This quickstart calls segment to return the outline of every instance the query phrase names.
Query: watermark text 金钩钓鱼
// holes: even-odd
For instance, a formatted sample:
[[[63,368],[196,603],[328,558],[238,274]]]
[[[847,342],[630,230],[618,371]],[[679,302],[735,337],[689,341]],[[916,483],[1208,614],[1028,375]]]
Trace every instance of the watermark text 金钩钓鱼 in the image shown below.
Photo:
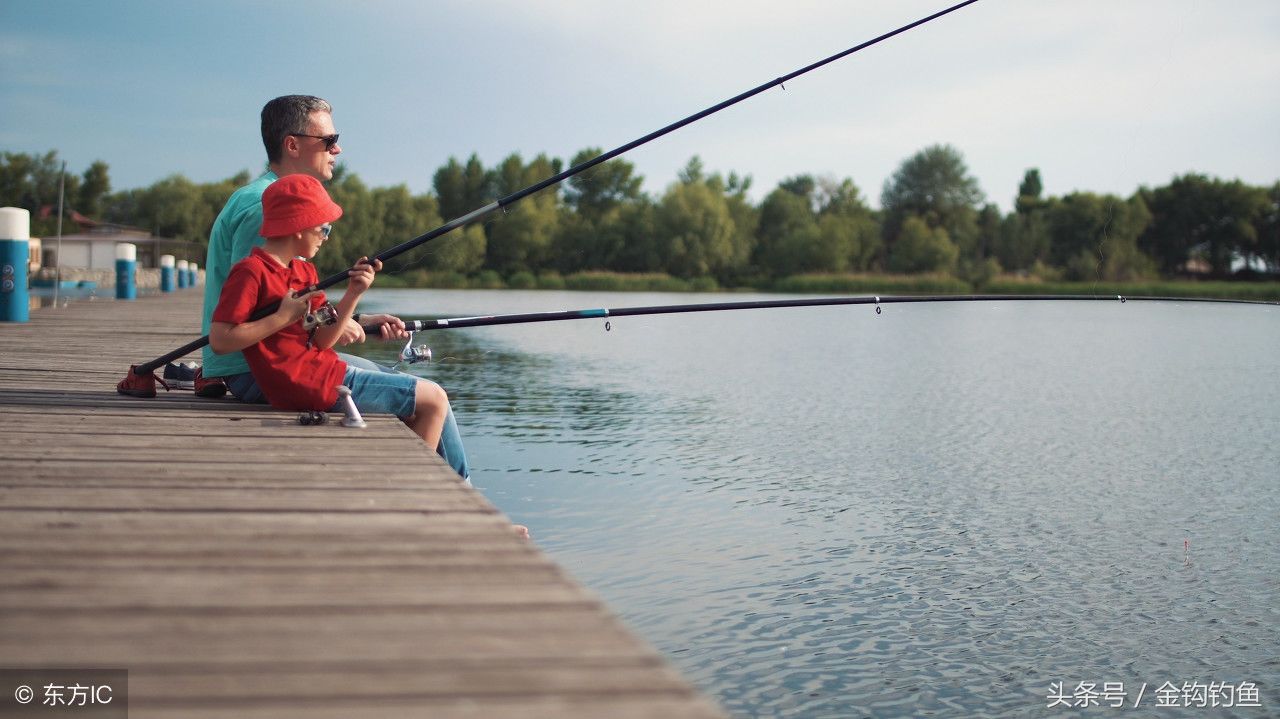
[[[1250,681],[1231,682],[1221,681],[1185,681],[1179,684],[1167,680],[1154,688],[1149,682],[1134,682],[1127,685],[1120,681],[1079,681],[1073,687],[1068,681],[1052,682],[1046,698],[1049,709],[1084,709],[1092,707],[1129,708],[1145,707],[1164,708],[1178,707],[1187,708],[1235,708],[1262,707],[1262,700],[1257,683]]]

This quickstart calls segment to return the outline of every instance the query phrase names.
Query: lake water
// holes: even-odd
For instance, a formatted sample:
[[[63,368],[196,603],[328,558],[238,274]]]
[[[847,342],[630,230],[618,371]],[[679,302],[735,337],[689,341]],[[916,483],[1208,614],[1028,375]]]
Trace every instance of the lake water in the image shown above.
[[[994,302],[869,306],[748,311],[612,319],[568,322],[423,333],[437,360],[413,368],[449,389],[471,458],[476,486],[693,681],[737,717],[1010,717],[1130,714],[1148,716],[1278,716],[1280,704],[1280,307],[1140,302]],[[425,317],[752,299],[758,296],[395,290],[373,290],[361,308]],[[1252,685],[1261,708],[1223,708],[1228,685],[1248,704]],[[1088,702],[1093,682],[1100,706],[1087,711],[1062,705]],[[364,353],[385,360],[395,350],[370,343]]]

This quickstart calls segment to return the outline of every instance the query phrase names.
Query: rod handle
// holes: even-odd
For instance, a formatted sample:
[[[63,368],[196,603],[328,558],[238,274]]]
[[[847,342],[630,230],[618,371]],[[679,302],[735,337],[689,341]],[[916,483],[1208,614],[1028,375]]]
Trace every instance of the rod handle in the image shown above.
[[[362,327],[369,338],[381,338],[381,324],[365,324],[361,323]],[[422,330],[425,323],[420,320],[405,320],[404,323],[406,331],[413,332]]]

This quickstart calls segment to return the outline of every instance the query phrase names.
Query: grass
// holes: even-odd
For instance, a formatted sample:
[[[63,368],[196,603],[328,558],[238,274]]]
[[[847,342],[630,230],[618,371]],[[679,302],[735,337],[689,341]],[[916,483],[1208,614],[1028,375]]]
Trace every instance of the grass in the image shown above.
[[[519,272],[505,278],[490,270],[475,276],[415,270],[398,275],[379,276],[378,286],[383,288],[420,287],[459,289],[527,289],[624,292],[711,292],[731,290],[751,290],[799,294],[898,295],[998,294],[1079,295],[1108,295],[1204,298],[1259,301],[1280,301],[1280,282],[1169,280],[1123,282],[1087,282],[1043,281],[1033,278],[999,277],[978,288],[963,280],[947,275],[808,274],[755,282],[752,286],[722,287],[712,278],[683,279],[660,273],[579,272],[563,276],[553,272],[538,274]]]
[[[1046,282],[1016,279],[999,279],[988,284],[982,291],[991,294],[1053,294],[1076,295],[1121,295],[1131,297],[1175,297],[1262,301],[1280,301],[1280,282],[1244,282],[1177,280],[1138,281],[1130,282]]]
[[[967,294],[972,292],[972,286],[965,281],[946,275],[935,275],[805,274],[782,278],[771,283],[766,289],[782,293],[822,294],[827,293],[888,295],[903,294]]]

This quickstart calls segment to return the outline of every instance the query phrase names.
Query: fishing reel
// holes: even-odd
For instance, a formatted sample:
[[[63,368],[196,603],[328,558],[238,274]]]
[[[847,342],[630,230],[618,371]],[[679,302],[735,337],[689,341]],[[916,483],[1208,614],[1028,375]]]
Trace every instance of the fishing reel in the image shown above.
[[[327,413],[320,411],[304,411],[299,414],[297,418],[298,424],[306,426],[319,425],[327,424],[328,420]]]
[[[338,315],[334,306],[330,303],[326,303],[320,307],[307,313],[302,320],[302,326],[304,330],[309,333],[320,327],[335,324],[338,319]]]
[[[427,345],[423,344],[416,346],[413,345],[414,334],[412,331],[408,333],[408,340],[399,355],[400,362],[408,364],[416,364],[422,362],[429,362],[432,358],[432,351]]]

